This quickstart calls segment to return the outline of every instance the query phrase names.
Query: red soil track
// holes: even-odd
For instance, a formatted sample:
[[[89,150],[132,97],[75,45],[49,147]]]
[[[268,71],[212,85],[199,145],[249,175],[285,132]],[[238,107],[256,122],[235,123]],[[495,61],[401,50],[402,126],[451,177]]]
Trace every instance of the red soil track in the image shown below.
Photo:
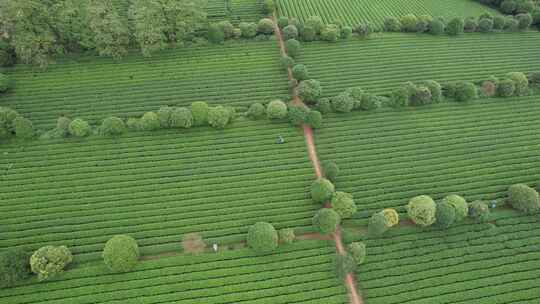
[[[324,177],[316,150],[312,127],[304,123],[302,126],[310,159],[312,163],[317,178]],[[345,282],[350,295],[351,304],[364,304],[363,299],[359,296],[356,285],[356,281],[353,274],[348,274],[345,279]],[[276,14],[274,12],[273,16],[274,28],[276,36],[280,46],[281,54],[286,55],[286,50],[281,31],[277,24]],[[338,227],[333,235],[337,253],[342,255],[346,253],[342,240],[340,227]],[[294,91],[292,104],[299,105],[304,105],[302,101]],[[292,68],[288,68],[288,76],[289,80],[293,80]],[[325,204],[325,208],[331,208],[330,203]]]

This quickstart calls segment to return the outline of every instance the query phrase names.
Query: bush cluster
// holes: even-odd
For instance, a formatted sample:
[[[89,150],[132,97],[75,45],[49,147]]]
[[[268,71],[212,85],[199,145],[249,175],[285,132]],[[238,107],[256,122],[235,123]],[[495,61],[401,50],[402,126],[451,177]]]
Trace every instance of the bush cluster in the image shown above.
[[[29,254],[21,249],[8,249],[0,254],[0,288],[10,287],[19,282],[20,282],[28,277],[30,273],[30,269]]]
[[[34,136],[35,134],[34,128],[32,122],[22,116],[16,111],[6,107],[0,107],[0,139],[7,139],[14,136],[18,138],[24,139],[28,139]]]
[[[338,191],[333,194],[331,201],[331,206],[334,211],[339,215],[341,219],[345,219],[350,218],[357,212],[357,206],[353,198],[352,194],[344,192]]]
[[[368,224],[368,235],[372,237],[378,237],[382,235],[390,228],[397,225],[399,222],[399,215],[395,209],[388,208],[376,213],[372,214]]]
[[[335,232],[337,228],[341,221],[339,214],[335,211],[329,208],[324,208],[319,210],[313,218],[312,222],[315,228],[317,228],[320,233],[324,234],[329,234]]]
[[[207,38],[211,43],[220,44],[229,39],[240,39],[238,38],[251,39],[255,38],[262,39],[266,39],[265,36],[274,34],[274,25],[272,20],[268,18],[262,18],[257,23],[253,22],[240,22],[236,28],[231,22],[226,20],[209,24],[207,30]],[[288,35],[293,35],[295,30],[289,27],[288,31]]]
[[[393,91],[390,95],[390,105],[394,107],[413,106],[421,106],[441,102],[443,99],[442,86],[437,82],[433,80],[429,80],[417,83],[407,82]]]
[[[278,234],[274,227],[270,224],[265,222],[258,222],[248,229],[247,241],[248,246],[252,248],[256,253],[260,254],[264,254],[269,253],[275,250],[278,246]]]
[[[66,266],[72,262],[73,258],[71,253],[69,249],[65,246],[44,246],[36,251],[30,258],[30,265],[32,272],[38,275],[38,280],[42,281],[53,277],[62,272]]]
[[[323,120],[322,115],[319,111],[313,110],[303,104],[298,105],[294,105],[290,104],[288,108],[288,115],[289,121],[292,125],[297,126],[304,124],[310,125],[313,129],[321,128]]]
[[[102,256],[103,256],[104,262],[110,271],[115,272],[127,272],[133,269],[137,264],[140,256],[138,244],[134,238],[126,235],[117,235],[108,240],[104,248]]]

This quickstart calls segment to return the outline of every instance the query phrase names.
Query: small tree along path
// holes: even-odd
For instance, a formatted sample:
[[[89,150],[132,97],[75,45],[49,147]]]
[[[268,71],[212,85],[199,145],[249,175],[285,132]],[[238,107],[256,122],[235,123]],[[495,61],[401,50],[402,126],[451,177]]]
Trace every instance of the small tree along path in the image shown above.
[[[302,126],[310,159],[312,163],[317,178],[321,178],[324,177],[319,160],[317,155],[313,132],[313,129],[308,124],[303,124]],[[345,279],[345,282],[348,289],[351,302],[351,304],[364,304],[363,299],[359,296],[356,285],[356,281],[353,274],[348,274]],[[274,11],[273,16],[274,29],[280,48],[282,56],[287,54],[281,31],[277,23],[276,13]],[[337,227],[336,231],[333,235],[337,253],[342,255],[346,253],[342,240],[341,233],[341,227]],[[296,89],[293,89],[293,98],[292,102],[296,105],[305,106],[304,104],[297,94]],[[289,81],[293,80],[292,68],[287,69]],[[324,208],[331,208],[330,204],[326,203]]]

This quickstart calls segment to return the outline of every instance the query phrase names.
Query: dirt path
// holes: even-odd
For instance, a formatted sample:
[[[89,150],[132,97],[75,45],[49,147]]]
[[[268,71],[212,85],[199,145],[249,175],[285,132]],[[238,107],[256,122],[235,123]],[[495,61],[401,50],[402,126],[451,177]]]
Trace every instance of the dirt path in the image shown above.
[[[303,124],[302,126],[309,155],[311,161],[317,178],[325,177],[320,164],[316,150],[316,147],[312,128],[308,124]],[[351,300],[351,304],[362,304],[364,303],[358,292],[355,278],[353,274],[348,274],[345,279],[345,281],[349,294]],[[277,23],[276,13],[274,12],[273,16],[274,28],[275,32],[280,48],[282,55],[286,55],[286,49],[282,34]],[[342,240],[341,233],[341,227],[338,227],[336,231],[333,235],[337,253],[342,254],[346,253]],[[299,105],[304,105],[302,101],[294,90],[292,104]],[[289,81],[293,80],[292,68],[288,68],[288,77]],[[324,208],[331,208],[330,204],[326,203]]]

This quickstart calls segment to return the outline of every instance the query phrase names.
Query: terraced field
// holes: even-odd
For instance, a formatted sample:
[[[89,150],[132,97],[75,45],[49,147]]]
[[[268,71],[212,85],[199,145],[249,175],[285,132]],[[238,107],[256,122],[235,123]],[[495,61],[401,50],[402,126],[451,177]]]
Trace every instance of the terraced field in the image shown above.
[[[360,86],[372,93],[386,93],[406,81],[416,81],[432,79],[439,81],[466,80],[480,80],[492,75],[500,75],[514,71],[530,72],[540,70],[540,54],[537,50],[540,45],[540,32],[524,33],[469,34],[458,37],[436,37],[429,35],[388,34],[368,40],[351,40],[334,44],[319,42],[304,44],[303,51],[299,61],[308,66],[311,77],[320,80],[324,88],[324,94],[328,96],[336,95],[348,87]]]
[[[425,193],[438,199],[450,193],[462,194],[467,200],[504,198],[509,185],[516,183],[527,183],[535,187],[540,180],[540,168],[536,165],[539,161],[540,134],[536,131],[537,117],[540,112],[539,96],[531,96],[521,98],[483,100],[468,104],[447,103],[425,108],[410,108],[402,110],[384,110],[378,113],[355,113],[335,115],[326,119],[324,128],[317,131],[316,136],[318,152],[322,160],[334,160],[342,170],[335,185],[341,190],[353,193],[362,212],[373,211],[386,207],[397,207],[402,211],[410,198]]]
[[[407,0],[281,0],[277,2],[279,15],[298,18],[304,21],[311,16],[320,16],[325,23],[332,23],[338,21],[351,26],[355,26],[363,22],[369,21],[377,26],[382,27],[385,18],[389,16],[400,17],[409,14],[421,15],[442,16],[448,19],[455,17],[476,17],[487,11],[495,15],[499,14],[496,10],[478,3],[473,0],[454,0],[450,1],[436,0],[417,0],[413,1]]]
[[[481,224],[466,223],[444,231],[429,229],[425,231],[415,227],[401,227],[390,232],[383,238],[367,241],[369,252],[366,262],[358,272],[366,304],[392,304],[397,303],[424,304],[454,304],[461,303],[474,304],[497,303],[538,303],[540,299],[540,223],[538,216],[523,216],[511,211],[496,211],[496,219],[493,223]]]
[[[181,48],[164,52],[148,59],[143,58],[138,53],[115,63],[111,59],[92,57],[75,57],[59,60],[58,64],[52,65],[47,72],[37,72],[30,67],[22,65],[6,72],[17,82],[16,90],[0,98],[2,106],[12,107],[33,121],[34,125],[43,128],[51,128],[61,114],[83,118],[95,123],[112,114],[122,117],[137,116],[149,110],[156,110],[162,105],[187,105],[194,101],[207,101],[212,104],[226,104],[243,108],[254,102],[265,102],[277,97],[288,98],[288,87],[287,80],[280,68],[278,46],[273,40],[263,42],[231,42],[221,46],[216,46]]]
[[[254,223],[263,220],[273,223],[277,228],[296,227],[299,231],[311,229],[311,219],[317,207],[307,196],[313,175],[301,132],[285,124],[274,124],[262,122],[240,121],[222,132],[207,128],[195,128],[180,132],[131,133],[117,139],[97,138],[82,140],[34,141],[27,145],[3,144],[0,148],[0,170],[2,180],[0,184],[0,225],[2,232],[0,248],[25,246],[32,250],[48,244],[66,244],[80,260],[99,259],[104,243],[115,234],[129,234],[137,239],[145,254],[180,250],[182,234],[199,231],[210,242],[227,242],[244,240],[248,227]],[[281,145],[274,143],[279,133],[287,140]]]
[[[207,304],[242,303],[277,303],[346,304],[348,300],[345,288],[335,277],[329,269],[334,251],[333,245],[322,241],[304,241],[300,243],[282,247],[272,255],[262,256],[254,256],[252,251],[246,249],[216,254],[207,254],[199,256],[181,256],[150,261],[141,262],[134,271],[126,274],[108,274],[102,266],[89,267],[71,270],[54,281],[0,290],[0,302],[14,304],[106,303],[203,303]]]

